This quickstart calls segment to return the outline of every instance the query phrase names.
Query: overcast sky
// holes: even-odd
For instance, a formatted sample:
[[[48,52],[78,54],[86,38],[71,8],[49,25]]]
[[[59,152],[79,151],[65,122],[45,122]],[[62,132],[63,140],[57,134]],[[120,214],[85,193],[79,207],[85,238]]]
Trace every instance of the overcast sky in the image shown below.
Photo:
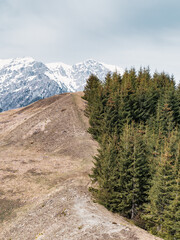
[[[180,83],[180,0],[77,0],[0,0],[0,58],[9,58],[30,56],[40,61],[47,62],[53,62],[60,61],[68,64],[72,64],[83,61],[87,59],[93,59],[107,63],[129,68],[133,66],[137,68],[149,65],[152,71],[164,71],[170,74],[174,74],[176,81]]]

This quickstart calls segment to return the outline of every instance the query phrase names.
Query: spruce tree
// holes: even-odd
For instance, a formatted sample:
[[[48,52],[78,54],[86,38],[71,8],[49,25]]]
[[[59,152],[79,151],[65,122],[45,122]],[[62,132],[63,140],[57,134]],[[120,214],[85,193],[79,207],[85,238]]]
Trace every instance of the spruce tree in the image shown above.
[[[119,153],[119,183],[118,183],[121,188],[120,192],[121,196],[121,201],[118,207],[119,211],[125,215],[133,219],[141,208],[142,204],[147,201],[147,193],[149,186],[150,170],[148,160],[148,152],[146,143],[144,140],[144,131],[140,131],[142,130],[134,127],[134,124],[126,124],[121,138],[121,147]]]
[[[180,137],[175,136],[173,131],[171,135],[164,139],[164,145],[162,146],[161,153],[159,157],[159,163],[157,166],[156,172],[153,178],[152,186],[149,192],[149,204],[146,205],[146,214],[144,217],[147,222],[147,228],[152,231],[153,234],[157,234],[162,237],[167,237],[167,239],[175,239],[170,233],[173,227],[169,226],[170,221],[175,227],[175,219],[177,220],[172,210],[177,210],[178,205],[179,185],[178,187],[179,182],[178,177],[179,167],[179,153],[177,153],[177,145]]]

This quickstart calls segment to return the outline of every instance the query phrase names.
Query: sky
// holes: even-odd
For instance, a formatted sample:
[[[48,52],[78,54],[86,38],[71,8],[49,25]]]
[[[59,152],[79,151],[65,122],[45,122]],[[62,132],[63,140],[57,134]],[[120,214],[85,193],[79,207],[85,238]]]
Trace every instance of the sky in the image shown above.
[[[135,67],[138,70],[140,66],[145,67],[149,66],[152,72],[157,71],[159,72],[164,71],[171,75],[173,74],[177,83],[180,83],[180,0],[72,0],[0,0],[0,59],[30,56],[37,60],[45,63],[54,62],[63,62],[71,65],[89,59],[93,59],[102,62],[119,66],[125,68]]]

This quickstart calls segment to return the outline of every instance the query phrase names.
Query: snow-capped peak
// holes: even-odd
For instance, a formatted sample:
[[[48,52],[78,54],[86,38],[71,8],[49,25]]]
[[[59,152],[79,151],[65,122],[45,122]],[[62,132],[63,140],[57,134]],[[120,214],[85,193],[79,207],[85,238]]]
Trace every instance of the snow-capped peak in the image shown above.
[[[71,66],[60,62],[58,63],[50,63],[45,65],[52,71],[46,73],[49,77],[53,79],[60,84],[60,82],[62,83],[63,82],[67,87],[69,92],[70,91],[81,91],[83,90],[86,83],[86,81],[91,74],[95,74],[100,80],[104,80],[107,73],[117,71],[118,73],[122,73],[123,71],[120,67],[112,66],[114,65],[109,65],[102,63],[99,62],[92,59],[88,59],[88,60],[81,62],[78,63]]]
[[[67,69],[67,70],[71,68],[71,65],[66,64],[61,62],[56,62],[54,63],[47,63],[46,66],[52,69],[56,69],[62,67],[65,69]]]
[[[4,59],[0,59],[0,69],[5,68],[3,67],[10,68],[12,69],[10,70],[18,70],[23,67],[25,67],[31,64],[35,61],[33,58],[29,57],[23,57],[25,58],[20,58]]]
[[[124,70],[120,67],[115,65],[111,65],[103,63],[100,63],[107,68],[107,70],[108,68],[110,72],[116,72],[122,74],[123,74]]]

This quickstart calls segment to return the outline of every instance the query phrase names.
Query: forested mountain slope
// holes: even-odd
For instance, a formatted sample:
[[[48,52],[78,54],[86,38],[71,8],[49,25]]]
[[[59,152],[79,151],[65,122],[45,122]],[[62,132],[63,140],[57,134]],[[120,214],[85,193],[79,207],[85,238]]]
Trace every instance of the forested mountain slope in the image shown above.
[[[126,70],[122,76],[116,73],[107,75],[103,84],[96,76],[92,75],[88,80],[84,92],[84,97],[88,102],[86,109],[86,114],[89,118],[90,127],[89,131],[100,146],[98,154],[94,158],[94,163],[93,172],[91,175],[92,182],[97,184],[91,189],[97,201],[103,205],[108,209],[131,219],[140,226],[166,239],[176,240],[180,239],[180,171],[179,167],[180,163],[180,86],[175,86],[174,78],[164,73],[155,73],[151,77],[149,68],[141,69],[137,72],[133,69]]]

